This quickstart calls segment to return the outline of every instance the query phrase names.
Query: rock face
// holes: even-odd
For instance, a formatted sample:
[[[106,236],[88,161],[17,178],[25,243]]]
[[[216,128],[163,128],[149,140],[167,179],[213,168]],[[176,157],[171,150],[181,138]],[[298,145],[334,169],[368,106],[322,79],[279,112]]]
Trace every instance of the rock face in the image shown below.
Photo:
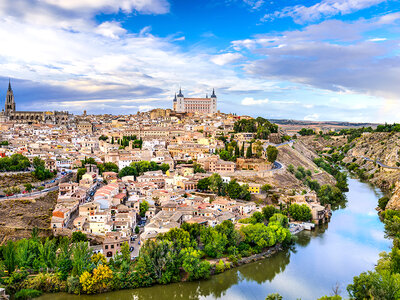
[[[399,210],[400,210],[400,181],[396,183],[396,188],[395,186],[394,192],[386,207],[386,209]]]

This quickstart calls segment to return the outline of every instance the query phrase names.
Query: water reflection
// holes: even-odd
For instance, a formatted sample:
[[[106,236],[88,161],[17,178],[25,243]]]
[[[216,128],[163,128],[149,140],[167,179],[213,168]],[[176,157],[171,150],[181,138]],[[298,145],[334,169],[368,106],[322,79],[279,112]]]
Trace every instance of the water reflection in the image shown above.
[[[123,300],[132,299],[138,300],[147,299],[167,300],[182,299],[206,300],[213,299],[233,299],[237,300],[258,299],[263,300],[268,293],[279,292],[287,300],[300,298],[304,300],[317,298],[326,294],[330,294],[333,287],[338,281],[344,296],[347,284],[351,282],[354,276],[373,267],[377,260],[380,252],[389,249],[390,241],[384,238],[384,228],[377,215],[375,208],[382,193],[365,183],[349,178],[349,191],[347,195],[348,202],[345,209],[339,209],[334,212],[330,223],[319,227],[314,231],[310,232],[304,231],[298,235],[296,245],[291,249],[278,253],[267,259],[239,267],[213,277],[206,281],[182,283],[132,290],[127,290],[94,296],[73,296],[64,294],[46,295],[41,298],[47,300],[76,299],[80,300],[99,299],[119,299]]]

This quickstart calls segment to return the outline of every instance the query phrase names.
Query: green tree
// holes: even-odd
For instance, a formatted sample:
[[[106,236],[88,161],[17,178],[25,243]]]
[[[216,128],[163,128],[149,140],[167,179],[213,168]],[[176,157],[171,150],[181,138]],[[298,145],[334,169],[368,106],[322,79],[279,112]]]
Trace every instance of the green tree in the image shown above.
[[[9,275],[10,274],[15,271],[15,269],[17,265],[17,260],[15,243],[14,242],[9,240],[3,248],[2,252],[4,261],[4,264]]]
[[[252,150],[252,144],[250,141],[250,144],[247,149],[246,152],[246,158],[252,158],[253,155]]]
[[[162,164],[161,164],[160,168],[164,174],[170,169],[170,165],[165,163],[164,163]]]
[[[63,280],[67,279],[72,270],[71,250],[69,238],[68,237],[64,237],[60,240],[59,247],[59,253],[56,260],[56,265],[60,274],[60,278]]]
[[[201,255],[200,251],[196,250],[192,248],[186,248],[181,250],[182,264],[182,268],[187,272],[189,276],[188,280],[197,280],[202,279],[209,278],[211,265],[208,261],[201,261],[200,259]]]
[[[33,167],[36,168],[42,167],[43,168],[45,167],[45,163],[42,159],[41,160],[39,156],[35,156],[37,157],[34,157],[33,162]]]
[[[371,291],[373,284],[373,280],[370,272],[368,273],[364,272],[359,275],[360,276],[355,276],[353,279],[353,283],[347,286],[347,290],[351,298],[356,299],[371,299]]]
[[[80,168],[79,170],[78,168],[77,175],[77,182],[79,183],[82,178],[82,177],[86,172],[87,171],[86,168]]]
[[[81,276],[83,272],[89,269],[90,265],[90,259],[92,255],[92,251],[89,249],[88,244],[89,243],[81,241],[79,242],[74,244],[72,252],[72,258],[73,256],[72,265],[73,269],[72,270],[72,275],[74,275]]]
[[[101,164],[99,164],[97,165],[101,174],[105,172],[113,172],[118,173],[119,169],[117,165],[113,163],[109,162]]]
[[[278,208],[277,210],[273,205],[268,205],[264,207],[263,206],[262,211],[263,215],[265,220],[269,221],[269,220],[274,214],[279,212]]]
[[[196,163],[193,164],[193,169],[194,173],[206,173],[206,171],[202,168],[200,164]]]
[[[72,233],[72,243],[77,243],[83,241],[87,241],[87,236],[83,233],[80,231],[76,231]]]
[[[223,254],[225,250],[225,248],[228,242],[227,237],[223,234],[219,232],[215,229],[211,227],[204,227],[206,228],[202,228],[200,237],[201,241],[204,245],[204,251],[208,256],[216,258],[222,257]]]
[[[269,145],[267,148],[266,153],[267,151],[267,158],[269,162],[274,163],[276,161],[278,154],[278,149],[276,147]]]
[[[293,204],[291,204],[289,208],[289,213],[292,218],[297,221],[307,221],[311,220],[312,216],[311,211],[311,209],[305,204],[300,205],[295,203]]]
[[[217,173],[213,173],[209,178],[209,187],[211,191],[218,194],[218,195],[221,194],[221,191],[223,183],[221,176]]]
[[[153,267],[155,280],[159,283],[164,284],[180,280],[179,271],[179,256],[177,256],[175,252],[171,251],[172,246],[172,242],[164,240],[159,240],[155,241],[149,241],[142,247],[140,255],[144,254],[145,255],[147,254],[150,259],[152,267]]]
[[[145,217],[145,215],[147,211],[149,208],[149,204],[146,200],[142,201],[139,205],[140,215],[141,217]]]
[[[245,151],[244,142],[242,142],[242,144],[240,152],[240,157],[244,157]]]
[[[46,238],[45,244],[39,243],[40,259],[42,265],[47,267],[48,268],[52,268],[55,266],[56,258],[56,252],[57,248],[56,247],[55,240],[51,240],[48,238]]]
[[[129,245],[127,242],[124,242],[121,247],[121,252],[123,261],[127,262],[125,263],[130,263],[131,259]]]
[[[25,185],[24,183],[25,190],[30,193],[32,191],[33,187],[34,186],[30,183],[26,183]]]
[[[236,144],[235,149],[235,157],[239,157],[240,156],[240,152],[238,144]]]
[[[383,197],[381,197],[378,201],[378,206],[381,210],[385,210],[386,208],[387,203],[389,202],[389,198],[385,196]]]
[[[207,191],[209,189],[210,181],[208,177],[206,178],[200,179],[197,184],[197,188],[202,191]]]
[[[280,294],[276,293],[271,294],[267,295],[266,299],[264,300],[282,300],[283,298]]]

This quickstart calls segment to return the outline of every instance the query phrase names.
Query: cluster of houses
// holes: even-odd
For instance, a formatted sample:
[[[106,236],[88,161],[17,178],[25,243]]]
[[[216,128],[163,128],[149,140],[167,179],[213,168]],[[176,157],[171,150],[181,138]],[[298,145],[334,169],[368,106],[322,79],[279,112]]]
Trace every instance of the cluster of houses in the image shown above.
[[[111,257],[120,250],[121,245],[135,235],[140,226],[140,241],[144,242],[185,222],[197,223],[206,226],[214,226],[226,220],[236,221],[262,209],[253,202],[217,197],[211,194],[203,194],[196,190],[198,181],[219,172],[225,184],[245,171],[256,176],[260,172],[272,170],[273,165],[266,160],[266,150],[269,145],[275,145],[281,142],[281,133],[270,134],[268,140],[259,140],[258,145],[262,150],[258,158],[238,158],[234,161],[224,161],[216,153],[225,149],[224,141],[219,137],[226,136],[232,137],[245,152],[250,147],[255,147],[255,133],[240,133],[232,134],[235,121],[250,117],[219,113],[207,115],[201,115],[189,113],[172,113],[167,110],[158,109],[148,112],[141,112],[131,116],[89,115],[76,116],[72,121],[61,124],[22,124],[14,122],[0,122],[1,141],[9,141],[9,145],[0,147],[0,156],[9,156],[15,153],[20,153],[31,159],[38,156],[44,160],[46,168],[60,172],[69,172],[75,174],[79,168],[86,168],[86,172],[78,182],[64,182],[59,184],[59,193],[57,203],[52,216],[51,227],[56,234],[68,230],[81,231],[89,235],[101,238],[103,242],[101,250],[107,257]],[[146,161],[169,166],[169,171],[149,171],[137,176],[125,176],[121,178],[114,172],[100,172],[97,164],[114,163],[120,171],[134,162]],[[318,222],[325,221],[328,215],[328,209],[320,205],[314,196],[297,195],[293,201],[309,205],[312,210],[314,220]],[[249,182],[242,182],[248,185],[249,192],[257,197],[262,193],[260,184]],[[141,204],[146,201],[149,205],[144,217],[140,217]],[[193,162],[197,163],[207,173],[195,173]],[[85,164],[85,158],[93,158],[96,164]]]

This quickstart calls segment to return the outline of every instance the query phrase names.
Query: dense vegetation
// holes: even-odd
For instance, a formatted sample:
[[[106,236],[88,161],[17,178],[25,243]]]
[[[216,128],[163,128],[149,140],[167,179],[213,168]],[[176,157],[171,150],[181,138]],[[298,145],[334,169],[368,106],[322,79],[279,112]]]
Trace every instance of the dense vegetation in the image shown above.
[[[312,170],[305,170],[305,167],[299,166],[296,171],[293,165],[288,165],[288,171],[295,175],[296,178],[301,181],[312,190],[316,192],[321,204],[323,205],[327,204],[331,204],[335,208],[345,204],[345,195],[342,193],[348,191],[347,178],[346,174],[341,172],[337,169],[332,166],[323,159],[322,158],[318,158],[313,161],[318,165],[318,166],[334,176],[337,182],[335,186],[329,185],[331,184],[320,185],[317,180],[312,179]]]
[[[77,174],[77,182],[79,182],[84,174],[87,172],[85,165],[89,164],[96,165],[99,171],[100,176],[101,175],[105,172],[113,172],[118,173],[119,169],[117,165],[114,163],[109,162],[105,163],[98,163],[94,158],[88,157],[90,158],[85,157],[85,159],[80,161],[83,167],[78,169]]]
[[[243,119],[239,120],[234,123],[234,130],[236,133],[241,132],[247,132],[256,133],[256,138],[259,139],[268,139],[269,134],[272,133],[277,133],[278,131],[278,125],[272,123],[265,119],[261,117],[259,117],[255,119],[248,119],[250,120]]]
[[[13,171],[23,171],[27,170],[30,166],[31,164],[28,158],[24,156],[21,154],[14,154],[9,157],[6,157],[0,158],[0,171],[4,172],[5,170],[6,172]]]
[[[113,137],[111,143],[114,144],[115,142],[121,146],[120,147],[120,148],[124,148],[128,146],[129,146],[130,141],[132,141],[132,144],[133,148],[140,148],[141,150],[143,142],[141,138],[139,140],[135,135],[132,135],[128,136],[123,136],[122,139],[119,139],[118,138],[116,142]]]
[[[32,164],[35,170],[33,171],[33,175],[39,180],[43,181],[47,179],[53,178],[56,174],[45,168],[45,162],[41,159],[39,157],[35,157],[33,160],[33,164]]]
[[[45,162],[38,157],[34,157],[32,165],[29,159],[21,154],[14,154],[9,157],[0,158],[0,171],[6,172],[10,172],[25,171],[29,169],[29,167],[33,166],[34,170],[31,174],[38,180],[43,181],[54,177],[56,173],[52,172],[45,168]]]
[[[268,225],[258,224],[243,226],[240,230],[236,230],[232,222],[226,221],[214,227],[206,227],[195,224],[184,223],[181,228],[175,228],[164,234],[158,236],[156,240],[146,242],[141,249],[139,256],[136,261],[131,260],[128,243],[124,243],[120,253],[108,262],[102,254],[95,254],[90,250],[83,234],[77,234],[71,239],[65,237],[40,240],[35,229],[31,238],[15,242],[9,241],[0,248],[0,283],[6,287],[6,291],[11,294],[34,295],[35,290],[45,292],[60,292],[93,294],[113,290],[151,286],[158,283],[163,284],[185,280],[196,280],[209,277],[212,272],[220,272],[234,264],[244,256],[262,252],[267,248],[279,244],[285,246],[290,244],[292,239],[290,232],[287,228],[287,217],[275,213],[269,220]],[[220,260],[217,264],[213,265],[209,262],[209,258],[220,258],[229,257],[230,263]]]
[[[155,162],[151,161],[152,162],[146,161],[141,161],[137,162],[132,162],[129,166],[122,168],[118,175],[120,178],[126,176],[135,176],[135,178],[138,176],[143,175],[144,172],[162,170],[164,174],[166,172],[169,170],[169,165],[164,163],[160,165]]]
[[[276,218],[284,218],[287,222],[289,217],[296,221],[311,221],[312,217],[311,209],[305,204],[300,205],[295,203],[288,205],[285,209],[283,205],[278,209],[271,205],[268,205],[263,208],[261,212],[254,212],[252,216],[250,217],[239,220],[240,223],[249,224],[265,223],[266,222],[271,221],[272,216],[274,216],[273,220]]]
[[[348,285],[347,290],[352,298],[357,299],[400,299],[400,211],[386,210],[381,213],[385,226],[386,236],[393,238],[393,247],[389,253],[384,252],[380,254],[380,258],[374,270],[362,273],[358,276],[354,276],[352,284]],[[379,204],[382,209],[384,202],[386,207],[387,199],[382,199]]]
[[[298,133],[302,136],[304,136],[315,135],[315,131],[312,129],[302,128]]]
[[[228,183],[224,183],[220,175],[215,173],[209,177],[202,179],[198,181],[197,188],[202,191],[210,191],[220,196],[224,196],[228,195],[230,198],[235,199],[251,200],[251,195],[249,191],[248,192],[249,187],[247,184],[241,185],[234,179]]]
[[[332,131],[323,134],[321,130],[320,135],[325,137],[334,136],[343,136],[343,135],[347,136],[347,140],[349,143],[355,139],[359,137],[364,133],[369,132],[367,133],[376,132],[400,132],[400,124],[392,123],[394,124],[387,124],[387,123],[383,125],[378,125],[376,129],[375,130],[371,127],[367,127],[353,128],[342,129],[338,132]],[[316,134],[313,129],[310,129],[302,128],[299,132],[300,135],[314,135]]]

